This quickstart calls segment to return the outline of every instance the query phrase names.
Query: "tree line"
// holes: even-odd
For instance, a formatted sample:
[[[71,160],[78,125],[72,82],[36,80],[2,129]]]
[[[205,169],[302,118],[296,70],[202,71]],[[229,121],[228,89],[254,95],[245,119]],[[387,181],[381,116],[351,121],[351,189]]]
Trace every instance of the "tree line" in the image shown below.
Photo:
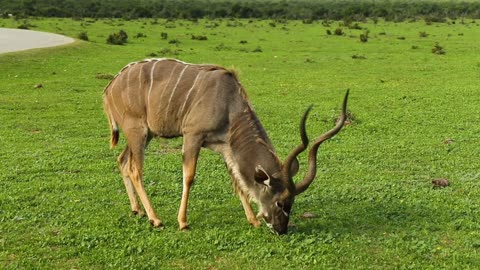
[[[81,0],[0,0],[0,15],[5,16],[25,17],[32,16],[44,17],[101,18],[122,18],[126,19],[147,18],[170,18],[189,19],[212,18],[250,18],[273,19],[332,20],[361,20],[367,18],[383,18],[390,21],[401,21],[418,17],[427,18],[432,21],[444,21],[448,18],[454,19],[461,18],[480,18],[480,1],[412,0],[342,0],[338,1],[328,0],[187,0]]]

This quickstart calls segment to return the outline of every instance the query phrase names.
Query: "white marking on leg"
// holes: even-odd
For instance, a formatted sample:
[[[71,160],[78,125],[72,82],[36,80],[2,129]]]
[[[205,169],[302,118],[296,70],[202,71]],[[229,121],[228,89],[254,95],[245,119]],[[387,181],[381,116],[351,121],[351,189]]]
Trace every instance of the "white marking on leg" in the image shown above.
[[[177,87],[178,87],[179,82],[180,82],[183,75],[185,71],[188,67],[188,65],[186,65],[181,72],[173,89],[168,102],[167,107],[165,111],[165,119],[167,119],[169,108],[173,98],[175,92]]]

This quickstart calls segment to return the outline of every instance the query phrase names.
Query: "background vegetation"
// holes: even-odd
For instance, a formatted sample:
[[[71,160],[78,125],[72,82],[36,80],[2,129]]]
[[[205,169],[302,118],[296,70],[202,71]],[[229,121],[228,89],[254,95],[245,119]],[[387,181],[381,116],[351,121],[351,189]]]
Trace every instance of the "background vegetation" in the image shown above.
[[[232,18],[297,19],[312,20],[331,19],[335,20],[350,19],[361,20],[367,18],[377,18],[381,17],[387,20],[402,21],[419,17],[424,17],[436,21],[443,21],[447,18],[459,18],[463,17],[474,18],[480,18],[480,2],[468,0],[458,1],[436,0],[425,0],[421,1],[409,0],[399,0],[385,1],[365,0],[361,1],[351,0],[334,1],[330,0],[317,1],[311,0],[198,0],[194,1],[186,0],[173,1],[169,0],[143,0],[139,1],[121,0],[84,0],[80,1],[70,0],[24,0],[20,1],[0,0],[0,14],[6,15],[11,14],[20,17],[30,16],[57,17],[123,18],[127,19],[146,18],[179,18],[188,19],[211,18]]]
[[[33,29],[89,38],[67,46],[0,55],[0,269],[399,269],[480,269],[480,182],[478,148],[480,144],[480,98],[478,94],[480,27],[473,19],[448,20],[445,24],[420,21],[397,23],[382,20],[351,23],[329,20],[307,24],[297,20],[218,19],[182,20],[146,19],[132,20],[114,19],[0,19],[0,27],[26,27]],[[351,124],[319,150],[319,175],[308,191],[296,199],[289,234],[281,237],[271,234],[267,228],[254,229],[247,225],[240,202],[232,193],[228,174],[220,157],[209,151],[202,151],[189,211],[191,232],[178,232],[176,220],[181,191],[181,140],[157,140],[150,144],[146,158],[145,179],[147,192],[167,227],[162,231],[152,228],[146,219],[129,216],[129,203],[115,161],[125,143],[124,136],[117,149],[109,150],[109,128],[102,110],[102,92],[109,79],[128,63],[149,57],[175,57],[191,63],[217,63],[237,70],[253,105],[282,158],[299,142],[298,121],[307,105],[315,105],[306,126],[311,137],[332,127],[346,89],[351,89],[350,105]],[[106,39],[122,30],[129,36],[124,46],[108,45]],[[431,180],[446,177],[451,186],[434,190]],[[301,162],[304,167],[306,157],[302,154]]]

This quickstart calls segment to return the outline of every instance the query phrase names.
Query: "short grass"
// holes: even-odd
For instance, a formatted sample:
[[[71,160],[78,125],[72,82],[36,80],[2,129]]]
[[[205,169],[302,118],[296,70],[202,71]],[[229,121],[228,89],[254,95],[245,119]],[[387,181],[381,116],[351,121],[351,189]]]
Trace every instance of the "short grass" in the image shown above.
[[[365,31],[344,28],[345,36],[326,35],[326,29],[333,31],[340,25],[333,21],[330,26],[315,23],[232,20],[170,21],[149,19],[132,21],[109,20],[33,19],[28,21],[32,29],[60,33],[75,37],[86,31],[91,42],[78,41],[67,46],[0,55],[0,268],[7,269],[403,269],[475,269],[480,267],[480,154],[480,97],[478,88],[480,77],[480,26],[472,21],[427,25],[422,21],[406,23],[360,23],[361,27],[370,29],[368,42],[360,42],[359,36]],[[349,108],[354,121],[320,149],[317,178],[308,191],[297,198],[289,234],[281,237],[273,235],[266,228],[254,229],[247,224],[239,200],[233,195],[228,174],[219,155],[202,150],[196,183],[190,200],[189,219],[192,230],[186,233],[177,231],[176,217],[181,191],[181,140],[158,140],[149,146],[145,167],[145,184],[151,200],[167,227],[162,231],[152,228],[146,219],[129,216],[129,204],[115,161],[125,142],[113,150],[108,149],[109,129],[102,108],[102,90],[109,81],[100,78],[115,74],[127,63],[145,58],[166,56],[194,63],[217,63],[237,70],[255,108],[282,158],[299,142],[298,123],[303,110],[312,102],[315,106],[307,125],[311,137],[332,127],[346,89],[351,89]],[[106,45],[106,37],[122,28],[130,35],[126,46]],[[433,189],[430,181],[436,178],[447,178],[452,185],[443,189]],[[24,22],[2,19],[0,27],[15,27]],[[444,48],[445,55],[432,54],[436,42]],[[191,35],[206,36],[208,40],[192,40]],[[312,213],[314,218],[301,218],[304,212]],[[139,32],[147,36],[135,38]],[[421,38],[420,31],[429,34]]]

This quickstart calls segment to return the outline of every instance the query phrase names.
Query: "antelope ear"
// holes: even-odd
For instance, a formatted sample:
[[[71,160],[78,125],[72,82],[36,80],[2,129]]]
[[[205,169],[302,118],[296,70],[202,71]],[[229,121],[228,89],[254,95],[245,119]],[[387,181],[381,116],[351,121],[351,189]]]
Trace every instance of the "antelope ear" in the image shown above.
[[[266,186],[270,186],[270,177],[263,167],[261,165],[257,165],[255,169],[255,176],[254,174],[255,181]]]
[[[289,170],[290,177],[294,177],[298,172],[299,170],[299,163],[297,158],[295,158],[292,162],[290,167]]]

